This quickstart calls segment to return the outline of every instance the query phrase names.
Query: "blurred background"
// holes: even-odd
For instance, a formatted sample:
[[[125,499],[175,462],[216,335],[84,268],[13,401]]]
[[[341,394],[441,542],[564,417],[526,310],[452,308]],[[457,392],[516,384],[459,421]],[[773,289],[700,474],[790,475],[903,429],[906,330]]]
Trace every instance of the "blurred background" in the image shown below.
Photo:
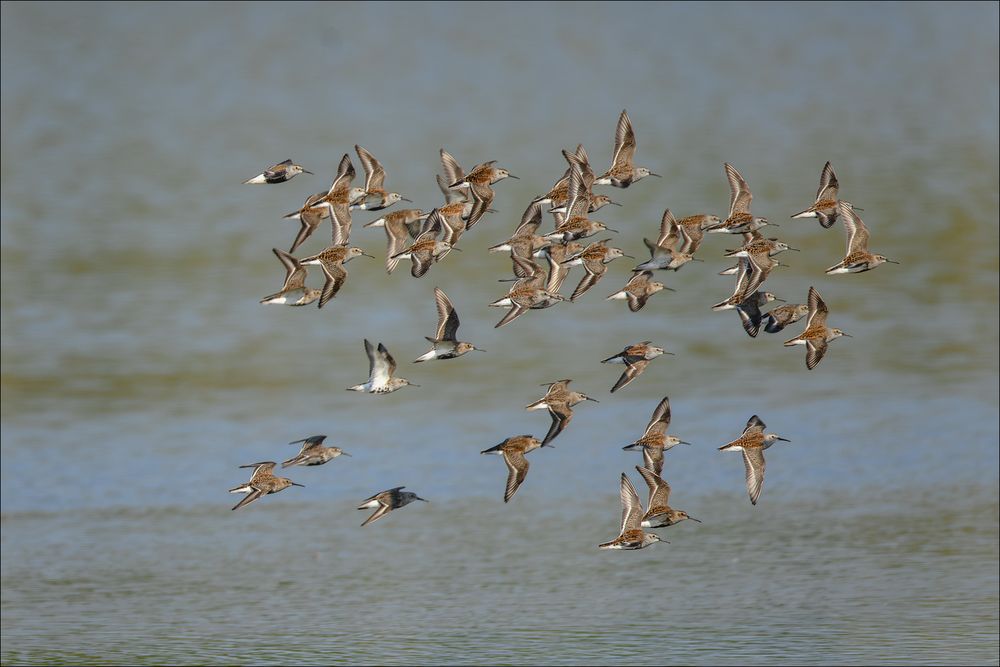
[[[362,662],[507,663],[998,662],[998,8],[991,4],[841,5],[204,5],[2,4],[2,148],[0,212],[2,400],[2,662]],[[755,194],[753,211],[782,225],[769,229],[802,253],[784,253],[766,288],[794,303],[814,284],[831,308],[830,322],[855,336],[835,341],[818,369],[806,371],[803,349],[782,347],[803,325],[749,339],[734,313],[709,310],[732,293],[733,278],[717,276],[740,237],[708,236],[699,254],[707,262],[657,276],[678,291],[658,294],[637,314],[602,298],[624,285],[633,262],[621,258],[586,296],[494,329],[510,259],[485,251],[511,234],[527,204],[563,174],[562,150],[583,142],[596,169],[608,168],[618,113],[627,107],[638,139],[637,162],[662,175],[607,194],[624,204],[598,213],[624,251],[642,258],[666,206],[679,215],[728,212],[725,160],[739,168]],[[445,147],[467,168],[492,158],[521,178],[496,184],[495,209],[422,279],[383,271],[384,232],[361,226],[378,215],[355,211],[352,241],[379,258],[351,261],[346,286],[324,310],[258,305],[284,278],[270,248],[289,248],[299,224],[280,218],[330,183],[340,157],[357,143],[373,152],[388,170],[387,184],[427,211],[440,204],[438,148]],[[595,548],[618,534],[618,476],[627,471],[645,499],[637,454],[625,452],[665,394],[674,407],[670,432],[695,444],[666,454],[672,504],[700,519],[659,532],[670,543],[627,554]],[[529,477],[509,505],[502,504],[506,467],[478,453],[513,434],[546,432],[549,415],[522,409],[544,393],[539,384],[566,377],[601,403],[584,403],[553,448],[531,453]],[[872,232],[872,249],[902,262],[860,275],[824,276],[844,255],[844,229],[787,217],[811,204],[827,159]],[[297,449],[284,443],[320,432],[354,456],[286,473],[303,485],[231,513],[243,463],[289,458]],[[771,447],[761,501],[749,505],[740,458],[715,449],[738,436],[752,413],[793,443]],[[444,288],[462,317],[461,335],[489,352],[413,366],[436,326],[433,286]],[[366,378],[365,338],[384,342],[417,388],[375,397],[343,391]],[[671,350],[625,390],[608,394],[621,369],[598,362],[641,339]],[[400,484],[428,499],[360,530],[362,498]],[[241,182],[288,157],[314,172],[281,185],[243,186]],[[319,253],[330,231],[326,222],[296,254]]]

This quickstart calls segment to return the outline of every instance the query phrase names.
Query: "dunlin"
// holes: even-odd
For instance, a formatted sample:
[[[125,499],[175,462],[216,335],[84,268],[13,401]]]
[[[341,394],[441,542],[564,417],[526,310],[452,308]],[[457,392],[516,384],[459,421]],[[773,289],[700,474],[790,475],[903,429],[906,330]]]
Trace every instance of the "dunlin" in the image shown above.
[[[526,406],[526,410],[530,411],[544,409],[548,410],[552,419],[550,427],[541,445],[547,445],[562,432],[572,419],[573,414],[572,407],[584,401],[600,402],[582,393],[568,390],[568,386],[572,379],[566,379],[547,384],[548,389],[544,397]]]
[[[817,218],[820,225],[825,228],[829,228],[836,222],[838,214],[838,199],[839,183],[829,160],[822,170],[819,187],[814,204],[805,210],[791,216],[792,219],[803,218]]]
[[[732,296],[724,301],[712,306],[713,311],[719,311],[737,308],[753,294],[761,285],[774,267],[780,264],[769,257],[766,253],[739,258],[737,282]]]
[[[733,233],[740,233],[752,231],[771,223],[765,218],[751,215],[750,208],[753,196],[746,182],[736,169],[729,163],[724,164],[731,191],[731,203],[729,217],[723,222],[705,227],[705,231],[712,233],[724,232]]]
[[[282,264],[286,271],[285,283],[280,291],[260,300],[260,304],[277,304],[295,306],[301,306],[308,305],[320,298],[322,291],[318,289],[305,287],[305,281],[307,274],[307,269],[302,266],[301,262],[291,255],[274,247],[272,251]]]
[[[889,259],[882,255],[874,254],[868,251],[869,231],[850,203],[841,200],[839,204],[839,210],[847,235],[847,254],[842,261],[826,270],[827,274],[857,273],[866,272],[886,262],[896,264],[900,262]]]
[[[351,184],[356,173],[348,155],[344,154],[339,165],[337,174],[326,194],[312,196],[307,201],[305,206],[297,212],[284,216],[288,218],[299,218],[302,226],[293,246],[292,251],[308,238],[319,224],[323,216],[329,214],[331,218],[332,228],[332,245],[340,245],[348,242],[352,223],[350,211],[351,203],[365,192],[362,188],[352,188]],[[305,210],[321,212],[321,215],[305,215]]]
[[[650,260],[636,266],[635,271],[648,270],[667,269],[677,271],[682,266],[691,261],[696,261],[693,256],[701,242],[704,234],[699,225],[679,225],[670,210],[666,209],[662,217],[659,235],[655,243],[646,238],[642,239],[649,250],[651,256]]]
[[[392,258],[403,250],[408,238],[416,239],[420,235],[422,224],[427,218],[429,214],[425,214],[419,209],[404,209],[391,212],[363,226],[367,227],[384,227],[387,238],[386,271],[391,274],[400,260]]]
[[[304,241],[308,239],[325,218],[329,216],[330,212],[329,208],[315,208],[312,206],[325,197],[327,193],[318,193],[307,198],[303,206],[295,212],[285,215],[285,219],[296,219],[300,221],[300,228],[288,252],[294,252]]]
[[[318,305],[321,309],[330,299],[336,296],[346,280],[348,274],[343,264],[358,256],[374,257],[357,247],[349,247],[345,244],[331,246],[320,253],[300,260],[300,264],[305,265],[320,265],[326,277],[326,279]]]
[[[611,541],[598,546],[603,549],[634,550],[646,547],[656,542],[664,541],[656,535],[642,530],[641,525],[644,514],[641,502],[638,495],[627,476],[622,472],[620,487],[620,496],[622,507],[622,516],[620,532],[619,536]]]
[[[463,355],[473,350],[484,351],[470,343],[458,341],[456,337],[460,322],[456,311],[452,303],[445,293],[439,288],[435,287],[434,292],[438,315],[438,326],[434,337],[425,337],[433,345],[432,349],[414,361],[416,363],[434,359],[452,359]]]
[[[526,477],[529,466],[524,454],[546,445],[531,435],[521,435],[508,438],[499,444],[481,452],[481,454],[494,454],[501,455],[508,468],[508,477],[503,502],[507,503],[516,492]]]
[[[528,310],[546,308],[558,301],[566,301],[565,297],[557,293],[550,291],[545,286],[536,286],[529,284],[523,284],[519,286],[515,284],[506,297],[489,305],[497,307],[511,307],[508,312],[494,327],[499,328],[504,326],[520,316]]]
[[[629,384],[644,371],[652,359],[665,354],[673,355],[660,347],[653,346],[650,341],[645,341],[625,347],[622,352],[604,360],[600,363],[624,363],[627,367],[611,390],[611,394]]]
[[[787,304],[773,309],[767,312],[764,316],[764,329],[769,333],[777,333],[784,329],[788,325],[798,321],[809,313],[809,306],[804,304]]]
[[[552,242],[544,248],[543,252],[550,262],[550,276],[548,288],[550,292],[559,292],[563,283],[570,272],[571,267],[562,263],[567,259],[583,251],[585,246],[581,243],[574,241]]]
[[[361,528],[383,517],[393,510],[404,506],[416,500],[430,502],[413,493],[402,491],[406,486],[400,486],[375,494],[364,501],[357,509],[361,510],[375,508],[375,512],[365,520]]]
[[[785,342],[784,346],[806,345],[807,349],[806,362],[807,369],[812,370],[816,366],[826,353],[829,342],[841,336],[852,337],[840,329],[827,327],[826,323],[828,312],[828,308],[814,287],[810,287],[808,298],[808,316],[805,329],[802,334]]]
[[[627,300],[630,311],[637,312],[643,308],[650,296],[665,289],[675,291],[671,288],[667,287],[661,282],[651,280],[652,276],[652,271],[634,271],[632,277],[622,289],[606,297],[607,300],[614,300],[623,299]]]
[[[368,151],[356,144],[355,149],[366,173],[366,179],[364,188],[365,194],[350,203],[361,210],[375,211],[384,209],[400,201],[412,202],[398,193],[388,192],[384,189],[384,181],[387,174],[380,162]]]
[[[437,181],[447,203],[453,203],[460,202],[469,204],[469,211],[463,214],[466,218],[471,210],[472,199],[468,186],[451,187],[450,184],[460,182],[465,179],[465,173],[459,163],[449,152],[442,148],[439,152],[442,169],[444,173],[443,177],[439,175]]]
[[[462,178],[449,184],[449,188],[469,187],[473,200],[473,208],[467,220],[467,228],[471,229],[491,206],[495,193],[490,185],[506,178],[518,178],[505,169],[494,166],[496,161],[492,160],[478,165]]]
[[[659,475],[646,467],[634,466],[646,482],[649,489],[649,497],[646,511],[641,520],[640,526],[644,528],[653,528],[670,527],[686,519],[700,523],[702,522],[683,511],[672,509],[668,503],[671,489],[668,483]]]
[[[298,454],[282,463],[282,468],[298,465],[305,466],[314,466],[324,464],[333,459],[342,455],[352,456],[338,447],[327,447],[322,445],[327,435],[316,435],[298,441],[294,441],[288,444],[303,444]]]
[[[645,466],[658,474],[662,473],[664,458],[664,452],[679,444],[691,444],[672,435],[666,434],[671,418],[671,411],[668,397],[664,397],[654,410],[643,436],[633,443],[624,447],[625,451],[642,450]]]
[[[625,109],[620,115],[616,129],[613,160],[610,169],[593,182],[597,185],[610,185],[620,188],[627,188],[634,182],[651,175],[659,177],[659,175],[652,172],[647,168],[633,166],[633,160],[636,147],[636,140],[631,121]]]
[[[768,448],[777,440],[791,442],[775,434],[764,434],[765,424],[755,415],[749,419],[740,438],[719,448],[720,451],[742,451],[746,470],[746,482],[750,501],[755,505],[760,495],[765,469],[765,462],[763,451]]]
[[[312,172],[305,170],[299,164],[294,164],[290,158],[266,169],[264,172],[254,177],[243,182],[243,184],[272,184],[286,182],[301,173],[305,173],[312,174]]]
[[[405,386],[420,387],[403,378],[393,378],[396,367],[396,362],[383,344],[379,343],[377,351],[366,338],[364,344],[369,363],[369,379],[365,383],[349,387],[348,390],[376,394],[385,394],[393,392]]]
[[[246,493],[247,495],[231,509],[235,510],[247,505],[268,494],[279,492],[289,486],[305,486],[292,482],[286,478],[276,477],[273,473],[276,462],[261,462],[240,466],[240,468],[254,468],[249,482],[229,490],[230,493]]]
[[[540,202],[534,201],[528,207],[522,216],[520,225],[516,229],[513,235],[508,240],[489,248],[489,253],[508,252],[521,257],[530,257],[543,248],[548,246],[551,242],[538,235],[537,231],[542,219],[542,211]]]
[[[411,270],[411,276],[419,278],[426,274],[432,265],[447,255],[452,248],[447,242],[436,240],[437,230],[441,227],[433,225],[430,221],[439,215],[435,211],[429,216],[423,232],[418,237],[410,246],[391,256],[392,260],[410,259],[412,263]]]
[[[725,256],[728,257],[749,257],[755,255],[760,255],[765,253],[770,257],[786,250],[798,251],[798,249],[791,247],[775,238],[764,238],[762,234],[755,230],[750,232],[743,232],[744,243],[741,248],[734,250],[727,250]]]
[[[759,331],[763,318],[763,314],[760,308],[768,303],[772,301],[783,301],[770,292],[763,292],[759,290],[747,296],[743,301],[735,306],[745,332],[751,337],[756,337]]]
[[[624,253],[621,249],[608,247],[609,238],[601,241],[592,243],[580,253],[565,260],[563,264],[569,266],[583,265],[586,273],[572,294],[570,300],[575,301],[592,287],[597,284],[607,271],[607,264],[619,257],[627,257],[634,258]]]

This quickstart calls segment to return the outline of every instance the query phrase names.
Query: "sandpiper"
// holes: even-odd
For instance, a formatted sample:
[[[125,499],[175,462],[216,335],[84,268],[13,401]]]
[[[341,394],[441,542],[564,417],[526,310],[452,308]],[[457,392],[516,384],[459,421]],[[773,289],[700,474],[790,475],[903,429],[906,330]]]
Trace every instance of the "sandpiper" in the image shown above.
[[[757,291],[774,267],[780,265],[766,254],[766,253],[739,258],[737,282],[732,296],[725,300],[712,306],[713,311],[719,311],[738,308],[750,295]]]
[[[364,195],[351,202],[355,207],[364,210],[375,211],[384,209],[400,201],[412,202],[398,193],[388,192],[384,189],[384,181],[387,174],[380,162],[368,151],[356,144],[355,149],[366,173],[366,179],[364,189]]]
[[[641,502],[637,493],[626,475],[622,472],[620,487],[620,497],[623,511],[619,536],[612,541],[599,545],[599,548],[606,549],[634,550],[643,548],[657,542],[664,541],[656,535],[642,530],[641,525],[644,514]]]
[[[778,333],[790,324],[796,322],[807,315],[809,311],[808,305],[802,304],[787,304],[773,309],[767,312],[764,316],[764,329],[769,333]]]
[[[592,243],[580,253],[565,260],[563,264],[567,266],[583,265],[586,273],[570,297],[570,301],[575,301],[592,287],[597,284],[607,271],[607,264],[619,257],[635,258],[627,255],[619,248],[613,248],[606,246],[610,239],[606,239],[601,241]]]
[[[701,523],[699,519],[689,516],[686,512],[673,509],[668,504],[671,489],[668,483],[659,475],[646,467],[634,466],[646,482],[649,489],[649,497],[646,511],[641,520],[640,526],[644,528],[653,528],[670,527],[686,519]]]
[[[345,244],[330,246],[320,253],[300,260],[300,264],[305,265],[315,264],[321,266],[326,278],[318,306],[321,309],[330,299],[336,296],[346,280],[348,274],[343,264],[358,256],[373,257],[358,247],[350,247]]]
[[[671,411],[668,397],[664,397],[654,410],[643,436],[633,443],[624,447],[625,451],[642,450],[645,466],[658,474],[662,473],[664,458],[664,452],[679,444],[691,444],[672,435],[666,434],[671,418]]]
[[[522,216],[520,225],[516,229],[513,235],[508,240],[489,248],[489,253],[508,252],[521,257],[530,257],[543,248],[549,246],[551,242],[536,234],[542,219],[542,211],[540,202],[534,201],[528,207]]]
[[[293,246],[292,251],[308,238],[319,224],[323,216],[330,215],[332,226],[332,245],[340,245],[348,242],[352,223],[350,211],[352,202],[364,194],[364,188],[352,188],[351,183],[356,174],[348,154],[344,154],[339,165],[337,174],[326,194],[315,195],[306,200],[306,204],[299,211],[288,214],[284,217],[300,219],[302,226]],[[322,214],[318,215],[305,216],[305,211],[318,211]]]
[[[744,242],[741,248],[734,250],[727,250],[725,256],[728,257],[749,257],[755,255],[760,255],[765,253],[769,256],[776,255],[786,250],[798,251],[798,249],[791,247],[775,238],[764,238],[762,234],[755,230],[750,232],[743,232]]]
[[[423,276],[434,263],[445,257],[452,248],[447,242],[437,240],[436,238],[439,227],[433,225],[429,222],[438,215],[435,210],[428,218],[425,229],[410,246],[391,256],[392,260],[410,259],[412,263],[411,270],[411,275],[418,278]]]
[[[554,382],[541,385],[549,387],[546,394],[539,400],[527,405],[525,409],[530,411],[544,409],[548,410],[553,421],[541,445],[547,445],[561,433],[571,420],[573,415],[572,407],[584,401],[600,402],[580,392],[569,391],[568,386],[572,379],[564,379]]]
[[[430,502],[411,492],[402,491],[406,486],[400,486],[375,494],[364,501],[357,509],[362,510],[375,508],[375,512],[360,525],[363,527],[383,517],[393,510],[404,506],[416,500]]]
[[[874,254],[868,251],[869,232],[863,221],[855,212],[851,204],[840,200],[839,205],[840,215],[847,233],[847,254],[842,261],[826,270],[827,274],[857,273],[866,272],[886,262],[897,264],[900,262],[889,259],[882,255]]]
[[[321,296],[322,291],[318,289],[305,287],[305,282],[308,270],[302,266],[301,262],[288,253],[273,247],[272,251],[286,269],[286,278],[281,290],[260,300],[260,304],[277,304],[293,306],[300,306],[309,305]]]
[[[529,466],[524,454],[538,448],[552,445],[545,445],[532,435],[521,435],[508,438],[496,446],[483,450],[480,454],[496,454],[502,456],[509,472],[503,502],[507,503],[516,492],[526,477]]]
[[[294,163],[290,158],[268,168],[260,174],[243,182],[243,184],[272,184],[286,182],[301,173],[313,174],[306,170],[299,165]]]
[[[659,177],[659,175],[652,172],[646,167],[633,167],[633,160],[636,147],[636,139],[631,122],[626,110],[623,110],[619,118],[616,130],[613,161],[610,169],[594,181],[594,185],[610,185],[620,188],[627,188],[634,182],[651,175]]]
[[[817,218],[820,225],[825,228],[829,228],[836,222],[838,214],[838,198],[839,184],[830,162],[827,161],[821,173],[820,183],[814,204],[805,210],[791,216],[792,219],[805,218]]]
[[[826,322],[828,314],[828,308],[815,288],[811,286],[808,295],[808,316],[805,329],[802,334],[785,342],[784,346],[807,345],[806,366],[811,371],[825,355],[829,342],[841,336],[852,337],[840,329],[827,327]]]
[[[615,231],[608,228],[604,223],[592,220],[588,218],[590,196],[585,183],[583,174],[578,164],[571,161],[571,171],[565,213],[554,213],[557,225],[555,230],[543,237],[555,241],[569,241],[592,235],[602,230]]]
[[[254,468],[249,482],[229,490],[230,493],[244,493],[248,494],[231,510],[238,509],[270,493],[276,493],[290,486],[305,486],[292,482],[286,478],[276,477],[273,473],[276,462],[261,462],[240,466],[240,468]]]
[[[522,284],[518,286],[516,282],[514,287],[510,290],[507,296],[489,305],[496,307],[511,307],[507,314],[494,326],[499,328],[509,323],[530,309],[537,309],[546,308],[558,301],[567,301],[565,297],[542,286],[536,286],[532,284]]]
[[[763,451],[768,448],[777,440],[791,442],[775,434],[763,434],[766,427],[757,415],[753,415],[749,420],[740,438],[719,448],[720,451],[742,451],[746,470],[746,485],[751,503],[755,505],[760,495],[765,469],[765,463]]]
[[[691,261],[696,261],[693,256],[701,242],[704,234],[699,225],[683,225],[678,224],[670,209],[666,209],[662,217],[659,236],[655,243],[646,238],[642,239],[650,252],[650,260],[636,266],[635,271],[648,270],[667,269],[677,271],[682,266]]]
[[[552,242],[542,250],[550,265],[550,276],[548,288],[550,292],[559,292],[563,283],[570,272],[571,267],[562,263],[568,258],[582,252],[585,246],[577,241]]]
[[[423,231],[431,230],[436,234],[441,232],[441,241],[447,244],[451,249],[455,249],[460,238],[467,228],[459,212],[450,211],[446,208],[440,207],[432,211],[428,216]]]
[[[750,208],[753,196],[746,182],[736,169],[730,163],[725,163],[724,166],[731,190],[731,204],[729,217],[723,222],[705,227],[705,231],[712,233],[726,232],[731,233],[740,233],[752,231],[771,223],[765,218],[751,215]]]
[[[442,147],[439,151],[440,159],[444,176],[438,176],[437,181],[447,203],[461,202],[469,205],[463,216],[467,217],[471,211],[472,205],[472,198],[468,186],[451,187],[450,184],[460,182],[465,179],[465,172],[455,158]]]
[[[649,340],[625,347],[622,352],[604,360],[600,363],[624,363],[627,367],[611,390],[611,394],[629,384],[644,371],[652,359],[665,354],[673,355],[660,347],[653,346]]]
[[[667,287],[661,282],[651,280],[652,276],[652,271],[634,271],[632,277],[622,289],[608,296],[605,300],[613,300],[626,299],[631,312],[636,312],[642,309],[651,295],[663,290],[675,291],[671,288]]]
[[[294,252],[304,241],[310,237],[315,230],[321,223],[324,218],[329,217],[329,208],[313,208],[313,205],[327,195],[324,193],[318,193],[307,198],[303,206],[296,211],[283,216],[287,219],[298,219],[300,222],[300,228],[288,252]]]
[[[405,386],[420,387],[403,378],[393,378],[396,367],[396,363],[386,347],[380,342],[377,349],[365,338],[364,344],[369,363],[369,379],[365,383],[349,387],[348,390],[376,394],[385,394],[393,392]]]
[[[282,463],[282,468],[290,467],[295,465],[310,466],[322,465],[333,459],[342,455],[352,456],[338,447],[327,447],[322,445],[327,435],[316,435],[300,440],[294,441],[288,444],[303,444],[298,454]]]
[[[467,175],[448,185],[451,189],[469,186],[473,200],[473,208],[467,220],[467,228],[471,229],[485,213],[491,205],[495,195],[491,185],[505,178],[518,178],[505,169],[494,166],[497,161],[493,160],[475,166]]]
[[[438,315],[438,326],[434,337],[425,337],[433,345],[432,349],[414,361],[416,363],[434,359],[452,359],[463,355],[473,350],[484,351],[470,343],[458,341],[456,337],[460,322],[456,311],[452,303],[445,293],[440,288],[435,287],[434,292]]]
[[[768,303],[772,301],[783,301],[770,292],[763,292],[758,290],[747,296],[743,301],[735,306],[745,332],[751,337],[756,337],[759,331],[763,318],[763,314],[760,308]]]
[[[407,238],[416,239],[421,232],[422,223],[429,217],[419,209],[401,209],[387,214],[368,223],[363,227],[383,227],[386,233],[387,241],[386,270],[390,275],[399,262],[399,259],[393,259],[393,256],[403,251]]]

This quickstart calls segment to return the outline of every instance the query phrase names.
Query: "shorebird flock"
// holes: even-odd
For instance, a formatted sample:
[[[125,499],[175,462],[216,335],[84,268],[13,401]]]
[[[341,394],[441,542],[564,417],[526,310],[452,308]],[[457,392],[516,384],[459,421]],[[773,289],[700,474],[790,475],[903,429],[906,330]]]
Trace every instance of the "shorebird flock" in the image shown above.
[[[349,260],[370,254],[350,243],[353,211],[380,212],[364,228],[382,227],[387,239],[385,267],[390,275],[403,259],[411,262],[411,276],[420,279],[458,247],[461,237],[494,211],[495,183],[515,176],[489,159],[466,172],[448,151],[440,149],[441,172],[436,177],[444,202],[427,212],[413,208],[382,212],[407,198],[386,188],[387,172],[373,154],[356,144],[355,150],[365,173],[364,186],[353,186],[356,173],[349,154],[344,155],[329,189],[308,197],[301,207],[285,216],[301,223],[288,252],[272,249],[287,273],[282,288],[259,303],[294,306],[327,305],[347,283]],[[503,327],[531,311],[581,299],[608,273],[608,265],[617,258],[632,258],[606,238],[593,242],[590,237],[615,230],[590,216],[608,205],[622,206],[606,194],[594,192],[595,185],[625,189],[655,173],[635,164],[636,138],[628,113],[622,110],[616,129],[610,167],[598,176],[583,146],[561,151],[568,168],[546,192],[530,201],[511,237],[488,249],[492,253],[510,253],[513,274],[507,294],[488,305],[509,310],[494,326]],[[631,312],[640,311],[656,293],[672,289],[653,279],[657,271],[676,271],[693,261],[707,234],[741,235],[742,245],[724,253],[739,262],[719,274],[737,276],[732,296],[711,307],[714,311],[736,310],[746,334],[775,333],[806,317],[805,329],[784,346],[806,345],[806,368],[812,371],[823,358],[831,341],[850,334],[827,325],[829,310],[815,287],[809,287],[806,303],[787,303],[765,312],[768,303],[784,300],[761,288],[773,269],[784,265],[773,257],[792,248],[776,238],[765,238],[760,229],[776,224],[750,212],[753,196],[747,181],[730,163],[723,164],[731,193],[728,217],[698,214],[677,219],[669,209],[664,211],[655,242],[643,238],[651,258],[636,264],[626,284],[605,299],[626,301]],[[672,418],[668,396],[658,403],[642,436],[623,449],[643,452],[643,466],[634,466],[650,490],[645,508],[626,473],[619,479],[622,514],[618,538],[598,546],[607,549],[641,549],[662,539],[645,529],[666,528],[693,517],[668,505],[671,487],[662,477],[665,452],[685,441],[666,433]],[[578,403],[599,401],[570,388],[570,378],[547,383],[545,395],[525,407],[528,411],[547,409],[552,422],[544,438],[517,434],[480,453],[501,455],[509,471],[503,501],[508,503],[526,479],[529,467],[527,453],[550,445],[568,426]],[[791,219],[815,218],[823,229],[842,221],[847,237],[847,255],[825,273],[863,273],[892,260],[869,251],[869,231],[852,204],[840,198],[840,186],[830,162],[825,163],[814,203]],[[765,470],[764,450],[784,438],[767,431],[763,420],[753,414],[739,437],[718,450],[743,452],[746,488],[752,505],[758,504]],[[437,286],[433,292],[439,324],[433,336],[425,336],[432,348],[413,362],[454,359],[482,349],[458,339],[459,317],[452,300]],[[368,381],[347,388],[361,393],[384,394],[419,385],[396,375],[397,363],[383,342],[374,345],[367,339],[363,341],[369,364]],[[656,357],[673,354],[649,341],[641,341],[602,361],[626,366],[610,390],[612,394],[632,384]],[[261,462],[241,467],[254,469],[249,481],[229,491],[247,494],[233,509],[244,507],[261,497],[298,484],[274,474],[275,462]],[[374,494],[357,508],[375,510],[361,526],[367,525],[414,501],[424,499],[400,486]],[[282,463],[282,467],[321,465],[348,453],[322,444],[327,436],[317,435],[289,443],[302,445],[300,453]],[[287,159],[243,183],[277,185],[309,171]],[[328,218],[331,226],[331,244],[321,252],[296,258],[294,254]],[[574,266],[581,266],[583,274],[568,298],[560,289]],[[307,287],[308,267],[318,265],[326,278],[321,288]],[[554,218],[552,231],[540,232],[546,211]]]

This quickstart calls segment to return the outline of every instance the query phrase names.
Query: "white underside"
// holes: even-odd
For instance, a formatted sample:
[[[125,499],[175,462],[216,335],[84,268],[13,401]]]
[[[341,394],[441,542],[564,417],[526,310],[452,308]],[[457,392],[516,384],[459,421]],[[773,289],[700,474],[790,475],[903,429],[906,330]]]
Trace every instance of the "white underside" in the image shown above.
[[[608,297],[607,296],[607,300],[623,300],[628,298],[628,293],[625,291],[620,291]]]
[[[816,212],[808,211],[792,216],[793,219],[808,218],[813,218],[817,217]]]
[[[261,174],[245,182],[245,184],[264,184],[267,182],[264,174]]]

